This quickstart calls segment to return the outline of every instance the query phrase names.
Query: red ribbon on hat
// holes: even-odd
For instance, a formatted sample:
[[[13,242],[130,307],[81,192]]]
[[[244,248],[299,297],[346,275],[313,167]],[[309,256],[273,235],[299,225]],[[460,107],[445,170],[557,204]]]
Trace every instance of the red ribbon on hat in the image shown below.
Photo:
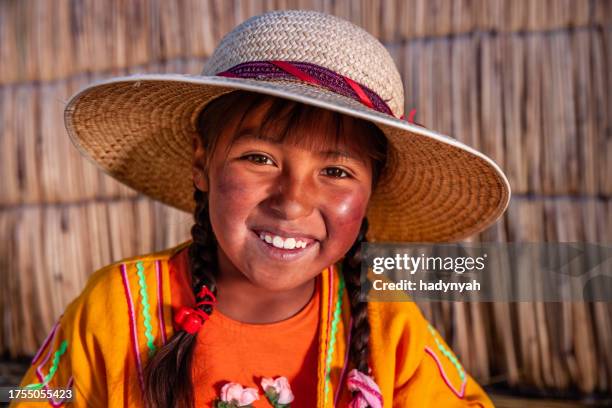
[[[217,301],[215,295],[209,290],[207,286],[203,286],[199,293],[197,294],[197,298],[204,298],[208,295],[213,300],[204,300],[197,303],[195,308],[183,306],[179,309],[174,318],[175,323],[183,330],[191,334],[197,333],[205,322],[211,316],[198,308],[201,306],[208,305],[214,306]]]
[[[402,115],[399,117],[401,118],[399,119],[408,121],[410,123],[418,125],[422,127],[424,127],[424,126],[414,120],[414,118],[416,114],[416,109],[412,109],[409,114],[408,120],[407,118],[406,120],[404,115]]]
[[[311,63],[288,61],[271,60],[269,61],[257,61],[245,62],[234,66],[227,70],[217,73],[216,76],[239,78],[266,79],[282,79],[289,76],[313,85],[322,87],[333,92],[349,97],[358,101],[369,108],[393,116],[392,111],[386,103],[377,93],[345,76],[321,66]],[[412,109],[407,120],[402,114],[399,119],[408,121],[410,123],[423,126],[413,120],[417,110]]]

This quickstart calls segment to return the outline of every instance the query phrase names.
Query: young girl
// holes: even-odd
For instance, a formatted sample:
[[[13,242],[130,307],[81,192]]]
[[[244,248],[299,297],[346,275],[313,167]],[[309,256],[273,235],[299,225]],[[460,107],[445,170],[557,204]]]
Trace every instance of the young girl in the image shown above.
[[[506,209],[510,189],[503,174],[492,160],[460,143],[403,120],[403,86],[390,56],[379,42],[363,30],[339,18],[312,11],[275,11],[247,20],[222,39],[201,76],[145,75],[118,78],[88,87],[73,97],[66,110],[66,127],[78,148],[113,177],[156,199],[195,214],[191,240],[164,251],[125,259],[94,272],[81,295],[70,303],[41,346],[20,386],[35,390],[71,389],[73,406],[188,407],[403,407],[492,406],[491,402],[413,302],[373,303],[361,302],[360,247],[366,241],[448,241],[462,238],[484,229]],[[57,390],[42,406],[67,404],[68,393]]]

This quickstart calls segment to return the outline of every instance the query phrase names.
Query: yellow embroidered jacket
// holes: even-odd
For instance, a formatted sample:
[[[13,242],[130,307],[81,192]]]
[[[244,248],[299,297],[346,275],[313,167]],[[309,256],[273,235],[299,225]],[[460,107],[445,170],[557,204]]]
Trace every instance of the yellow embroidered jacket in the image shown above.
[[[82,293],[67,306],[36,354],[20,386],[42,390],[72,388],[72,402],[67,402],[59,392],[44,402],[12,402],[11,407],[62,406],[91,407],[143,407],[142,392],[143,380],[142,371],[147,359],[173,335],[171,296],[168,259],[191,242],[187,242],[160,252],[128,258],[100,269],[91,275]],[[368,316],[371,327],[370,343],[372,376],[381,389],[385,408],[414,407],[493,407],[492,403],[480,386],[468,375],[446,343],[426,320],[414,302],[369,302]],[[317,408],[346,407],[351,396],[345,384],[348,369],[344,368],[346,358],[350,310],[342,276],[338,267],[332,266],[322,271],[322,282],[317,384]]]

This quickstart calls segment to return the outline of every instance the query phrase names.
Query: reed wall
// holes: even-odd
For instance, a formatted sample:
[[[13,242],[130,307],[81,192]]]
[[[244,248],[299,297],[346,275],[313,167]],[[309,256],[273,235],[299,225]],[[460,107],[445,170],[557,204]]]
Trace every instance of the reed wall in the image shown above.
[[[68,96],[93,80],[135,72],[171,72],[197,74],[221,37],[244,19],[268,10],[283,8],[316,9],[347,18],[379,37],[392,54],[404,79],[407,111],[417,108],[417,122],[457,138],[491,156],[507,173],[513,190],[512,203],[502,219],[471,241],[575,241],[612,242],[612,2],[604,0],[541,0],[237,1],[90,1],[5,1],[0,3],[0,351],[13,355],[33,354],[67,303],[79,293],[91,272],[123,257],[165,248],[188,239],[191,217],[146,198],[114,181],[76,153],[63,127],[63,110]],[[601,303],[443,303],[421,304],[425,313],[447,338],[470,373],[486,384],[505,382],[520,388],[612,392],[612,304]]]

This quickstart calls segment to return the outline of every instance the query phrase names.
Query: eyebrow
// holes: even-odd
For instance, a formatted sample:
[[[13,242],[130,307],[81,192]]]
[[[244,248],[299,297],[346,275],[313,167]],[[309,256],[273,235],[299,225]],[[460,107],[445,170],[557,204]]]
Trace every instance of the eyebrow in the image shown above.
[[[255,135],[256,127],[248,126],[240,130],[234,138],[234,142],[247,139],[262,140],[272,144],[279,145],[282,143],[273,138],[262,134]],[[343,158],[348,159],[352,159],[366,164],[365,160],[346,150],[326,150],[324,151],[320,151],[314,152],[320,156],[329,159]]]

